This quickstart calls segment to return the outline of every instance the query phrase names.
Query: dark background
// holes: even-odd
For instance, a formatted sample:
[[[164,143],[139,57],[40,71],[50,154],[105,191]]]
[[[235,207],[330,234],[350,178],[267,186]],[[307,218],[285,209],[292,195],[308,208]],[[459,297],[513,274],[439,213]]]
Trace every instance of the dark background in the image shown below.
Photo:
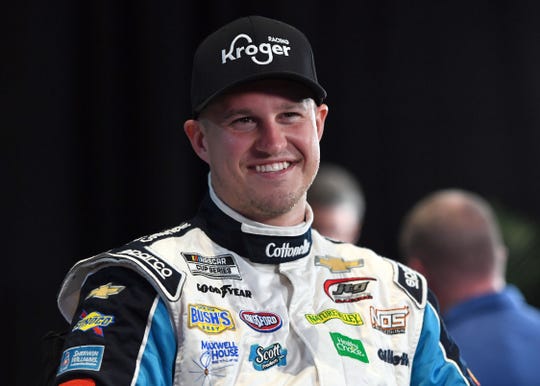
[[[299,27],[311,39],[320,80],[327,90],[330,112],[322,142],[322,159],[345,165],[357,175],[364,187],[368,209],[361,243],[391,258],[399,259],[396,240],[401,218],[415,201],[435,188],[458,187],[473,190],[491,200],[497,207],[511,251],[510,281],[520,284],[530,302],[540,305],[538,282],[537,222],[540,218],[540,130],[540,1],[356,1],[352,2],[304,1],[81,1],[52,1],[20,0],[2,11],[1,117],[4,169],[5,245],[2,300],[5,338],[2,385],[36,385],[40,364],[40,337],[50,330],[65,327],[54,300],[64,275],[75,261],[149,233],[173,226],[192,215],[206,187],[206,166],[194,155],[182,130],[183,121],[188,118],[191,59],[197,43],[209,33],[237,17],[254,14],[277,18]]]

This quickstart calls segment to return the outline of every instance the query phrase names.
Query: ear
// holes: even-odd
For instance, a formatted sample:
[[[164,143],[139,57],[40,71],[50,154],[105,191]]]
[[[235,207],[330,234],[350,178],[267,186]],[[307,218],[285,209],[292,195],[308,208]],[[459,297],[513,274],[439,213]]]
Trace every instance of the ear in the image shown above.
[[[321,140],[324,130],[324,126],[325,122],[329,109],[327,105],[325,104],[321,104],[321,105],[316,107],[316,120],[317,132],[319,141]]]
[[[203,126],[202,126],[199,121],[191,119],[184,122],[184,131],[189,139],[193,149],[198,156],[207,163],[209,163],[207,144]]]

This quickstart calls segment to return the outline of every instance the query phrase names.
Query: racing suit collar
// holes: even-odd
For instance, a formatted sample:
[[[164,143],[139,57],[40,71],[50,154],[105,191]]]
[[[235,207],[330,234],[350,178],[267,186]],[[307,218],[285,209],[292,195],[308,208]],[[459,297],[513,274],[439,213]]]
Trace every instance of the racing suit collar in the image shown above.
[[[257,263],[274,264],[295,260],[307,256],[310,252],[312,243],[311,230],[313,215],[311,208],[307,204],[306,211],[306,221],[296,226],[288,227],[272,226],[249,220],[232,209],[219,199],[209,183],[209,194],[204,198],[197,216],[197,220],[212,239],[222,246]]]

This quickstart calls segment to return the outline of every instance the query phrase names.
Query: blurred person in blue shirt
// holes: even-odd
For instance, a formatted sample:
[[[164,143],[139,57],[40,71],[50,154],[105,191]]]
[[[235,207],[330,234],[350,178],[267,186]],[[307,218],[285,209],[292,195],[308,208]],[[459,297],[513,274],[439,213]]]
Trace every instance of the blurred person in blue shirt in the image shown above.
[[[475,193],[456,189],[448,189],[433,192],[418,202],[405,217],[400,232],[399,245],[406,263],[426,276],[428,283],[440,302],[441,314],[451,336],[455,339],[463,356],[481,384],[489,386],[500,386],[516,385],[525,386],[540,385],[540,311],[528,304],[517,287],[505,282],[507,253],[493,209],[487,201]]]

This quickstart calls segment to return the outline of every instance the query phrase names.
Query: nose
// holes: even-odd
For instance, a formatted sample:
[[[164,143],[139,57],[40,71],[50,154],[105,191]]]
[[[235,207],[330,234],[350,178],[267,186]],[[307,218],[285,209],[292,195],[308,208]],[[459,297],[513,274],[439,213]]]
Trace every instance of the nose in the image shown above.
[[[258,138],[256,144],[256,148],[260,151],[269,154],[277,154],[285,148],[287,144],[287,139],[285,131],[283,126],[278,123],[274,121],[264,121],[259,127]]]

